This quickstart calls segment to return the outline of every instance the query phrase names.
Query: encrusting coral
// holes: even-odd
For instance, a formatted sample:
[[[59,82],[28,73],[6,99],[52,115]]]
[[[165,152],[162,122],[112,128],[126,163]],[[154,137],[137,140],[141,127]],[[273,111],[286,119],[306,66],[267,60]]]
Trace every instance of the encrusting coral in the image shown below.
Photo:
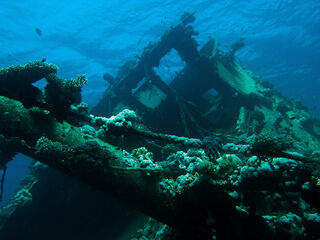
[[[81,100],[81,89],[87,81],[87,79],[84,75],[80,75],[73,79],[68,80],[64,80],[58,77],[54,74],[49,74],[46,78],[48,83],[45,88],[45,95],[44,99],[50,110],[57,116],[61,119],[65,118],[64,114],[65,115],[68,111],[72,105],[80,104]]]
[[[214,223],[221,221],[227,224],[232,224],[220,214],[203,219],[203,215],[208,211],[217,211],[221,208],[235,218],[247,219],[254,214],[257,226],[268,229],[268,234],[272,235],[279,231],[286,231],[288,223],[295,231],[290,233],[298,235],[305,233],[301,229],[307,224],[316,224],[318,215],[312,211],[310,194],[319,191],[318,179],[309,168],[305,168],[304,157],[284,152],[291,146],[289,140],[263,135],[256,137],[246,148],[229,143],[225,144],[218,137],[207,137],[202,140],[152,132],[140,123],[135,111],[126,110],[110,118],[87,116],[88,121],[81,127],[73,126],[66,122],[59,123],[55,119],[61,120],[65,118],[72,105],[79,102],[81,88],[87,80],[83,75],[73,80],[64,81],[52,73],[46,76],[48,83],[46,87],[43,105],[36,104],[27,110],[19,101],[0,96],[0,108],[5,115],[0,118],[1,125],[7,127],[0,130],[5,137],[0,141],[3,149],[6,145],[6,139],[19,138],[15,145],[17,150],[91,185],[98,185],[101,190],[109,192],[119,198],[176,229],[183,228],[185,232],[190,227],[195,231],[205,225],[208,218],[216,218],[211,224],[205,226],[210,229],[218,228],[217,236],[226,234]],[[134,149],[131,154],[124,150],[120,150],[103,141],[107,135],[132,135],[132,134],[179,145],[189,148],[186,152],[179,151],[170,155],[163,161],[157,161],[153,153],[142,147]],[[204,204],[205,208],[192,213],[188,219],[179,209],[187,209],[190,204],[198,204],[198,200],[192,200],[186,196],[196,194],[200,198],[209,189],[213,192],[206,196],[215,206]],[[296,193],[290,198],[304,207],[286,207],[282,198],[276,199],[274,194],[284,190]],[[277,213],[270,202],[276,202],[282,210]],[[269,210],[262,210],[259,201],[271,206]],[[254,197],[256,203],[252,205],[249,200],[256,191],[260,194]],[[175,212],[174,221],[171,214],[161,214],[162,210]],[[49,118],[51,123],[44,128],[40,121],[48,123]],[[99,129],[104,132],[104,137],[98,136]],[[164,227],[162,231],[172,231],[172,228]],[[251,154],[257,155],[260,159],[247,156]],[[219,200],[226,203],[219,205]],[[160,212],[154,209],[156,205]],[[198,224],[193,224],[195,218]],[[143,193],[137,195],[136,191]],[[17,126],[17,121],[22,123]],[[204,235],[204,240],[209,236]],[[143,187],[146,183],[148,188]]]
[[[33,61],[35,62],[30,62],[24,65],[8,66],[10,67],[0,69],[0,95],[6,96],[18,100],[22,101],[26,106],[32,106],[42,99],[42,93],[40,89],[32,85],[34,83],[44,78],[50,74],[56,74],[58,69],[56,65],[47,63],[40,61]]]
[[[21,101],[27,107],[38,106],[49,110],[60,120],[65,119],[67,116],[71,106],[81,103],[81,89],[88,79],[83,75],[79,75],[75,79],[65,80],[57,76],[58,67],[53,64],[49,64],[42,61],[34,61],[23,65],[18,65],[0,69],[0,95],[6,96]],[[36,87],[32,84],[42,79],[46,79],[47,83],[44,93],[40,88]]]

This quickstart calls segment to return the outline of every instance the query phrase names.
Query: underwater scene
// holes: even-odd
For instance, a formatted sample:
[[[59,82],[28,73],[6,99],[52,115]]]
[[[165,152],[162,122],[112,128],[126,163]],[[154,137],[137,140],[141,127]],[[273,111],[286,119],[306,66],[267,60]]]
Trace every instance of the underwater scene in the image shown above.
[[[176,1],[162,0],[92,1],[24,0],[16,1],[2,0],[0,11],[0,129],[0,240],[217,240],[320,239],[320,7],[320,2],[315,0],[250,0],[246,1],[226,0],[210,0]]]

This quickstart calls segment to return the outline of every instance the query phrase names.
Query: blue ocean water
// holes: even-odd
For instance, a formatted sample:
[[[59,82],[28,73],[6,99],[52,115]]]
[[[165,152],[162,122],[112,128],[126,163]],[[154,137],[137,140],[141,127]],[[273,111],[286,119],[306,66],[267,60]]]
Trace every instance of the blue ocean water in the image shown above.
[[[37,0],[21,1],[2,0],[0,12],[0,50],[0,67],[44,58],[59,66],[59,75],[68,78],[84,72],[90,80],[83,90],[84,101],[92,105],[96,103],[105,88],[105,83],[102,78],[104,71],[114,75],[124,61],[138,55],[146,44],[150,41],[157,41],[161,34],[173,24],[177,23],[181,14],[186,11],[195,12],[196,20],[193,25],[200,33],[196,37],[200,44],[204,44],[209,37],[217,37],[220,41],[222,48],[227,48],[241,37],[246,37],[246,46],[237,53],[237,57],[240,62],[266,79],[274,83],[278,89],[286,95],[302,100],[305,104],[313,108],[319,113],[318,104],[320,97],[317,90],[320,86],[319,60],[320,52],[320,2],[315,0],[311,1],[296,0],[224,1],[197,0],[187,1],[151,0],[147,1],[129,0],[125,2],[96,0],[92,2],[82,0],[56,1],[41,1]],[[36,29],[41,29],[41,35],[36,33]]]
[[[186,11],[195,12],[196,21],[192,24],[199,33],[196,37],[201,46],[211,37],[219,38],[221,49],[229,49],[230,45],[241,37],[245,38],[246,46],[237,53],[236,57],[239,62],[271,82],[285,95],[300,100],[316,114],[320,113],[319,101],[320,77],[320,2],[316,0],[305,1],[301,0],[250,0],[246,1],[226,0],[196,0],[190,1],[148,0],[107,1],[99,0],[92,1],[76,0],[63,1],[53,0],[44,1],[34,0],[24,0],[16,1],[2,0],[0,12],[0,67],[16,64],[24,64],[31,60],[39,60],[46,58],[47,62],[54,63],[59,66],[59,77],[70,78],[83,73],[88,77],[89,81],[85,86],[83,92],[83,100],[91,106],[98,102],[107,85],[102,77],[105,72],[115,75],[119,67],[127,60],[139,55],[148,42],[157,41],[164,31],[179,21],[180,15]],[[8,177],[5,183],[4,203],[13,193],[19,178],[27,172],[28,162],[21,164],[21,156],[8,165]]]

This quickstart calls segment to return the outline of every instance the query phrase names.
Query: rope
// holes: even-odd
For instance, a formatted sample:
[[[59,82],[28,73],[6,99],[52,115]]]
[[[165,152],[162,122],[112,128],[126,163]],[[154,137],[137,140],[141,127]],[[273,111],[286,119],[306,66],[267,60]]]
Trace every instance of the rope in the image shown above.
[[[3,189],[4,191],[4,183],[7,167],[6,165],[2,167],[3,172],[2,175],[0,185],[0,201],[2,201],[3,191],[4,193]]]

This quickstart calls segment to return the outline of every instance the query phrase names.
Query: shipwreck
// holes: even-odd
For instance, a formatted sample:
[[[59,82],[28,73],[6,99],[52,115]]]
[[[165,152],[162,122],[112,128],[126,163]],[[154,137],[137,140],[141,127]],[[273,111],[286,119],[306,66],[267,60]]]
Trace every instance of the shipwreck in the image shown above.
[[[190,24],[196,19],[193,14],[186,13],[181,18],[180,22],[165,32],[157,42],[148,44],[137,59],[124,63],[115,77],[105,74],[110,84],[99,103],[89,111],[87,105],[81,102],[81,87],[88,81],[83,74],[68,80],[58,78],[56,65],[39,61],[0,69],[0,167],[5,174],[7,164],[19,152],[35,160],[31,173],[13,199],[0,209],[0,236],[14,236],[15,224],[33,220],[28,216],[36,209],[59,205],[60,211],[49,211],[52,227],[62,221],[64,210],[73,209],[72,213],[79,211],[87,212],[86,216],[96,216],[90,205],[89,189],[81,190],[79,183],[68,178],[63,173],[99,191],[90,194],[94,196],[102,192],[114,197],[126,205],[152,218],[132,239],[246,239],[318,239],[320,222],[320,158],[320,121],[298,102],[284,97],[260,77],[238,64],[235,58],[235,52],[243,46],[243,39],[233,44],[229,53],[220,50],[216,39],[212,38],[203,46],[199,47],[193,36],[197,33]],[[169,83],[163,80],[154,70],[171,50],[176,51],[185,64]],[[43,91],[32,84],[46,78],[47,84]],[[98,233],[104,227],[94,222],[90,226]],[[39,229],[45,228],[43,222],[35,220]],[[104,198],[99,195],[101,207]],[[71,204],[78,201],[86,204]],[[51,167],[62,173],[53,172]],[[100,211],[108,211],[103,206]],[[5,179],[3,174],[1,187]]]

